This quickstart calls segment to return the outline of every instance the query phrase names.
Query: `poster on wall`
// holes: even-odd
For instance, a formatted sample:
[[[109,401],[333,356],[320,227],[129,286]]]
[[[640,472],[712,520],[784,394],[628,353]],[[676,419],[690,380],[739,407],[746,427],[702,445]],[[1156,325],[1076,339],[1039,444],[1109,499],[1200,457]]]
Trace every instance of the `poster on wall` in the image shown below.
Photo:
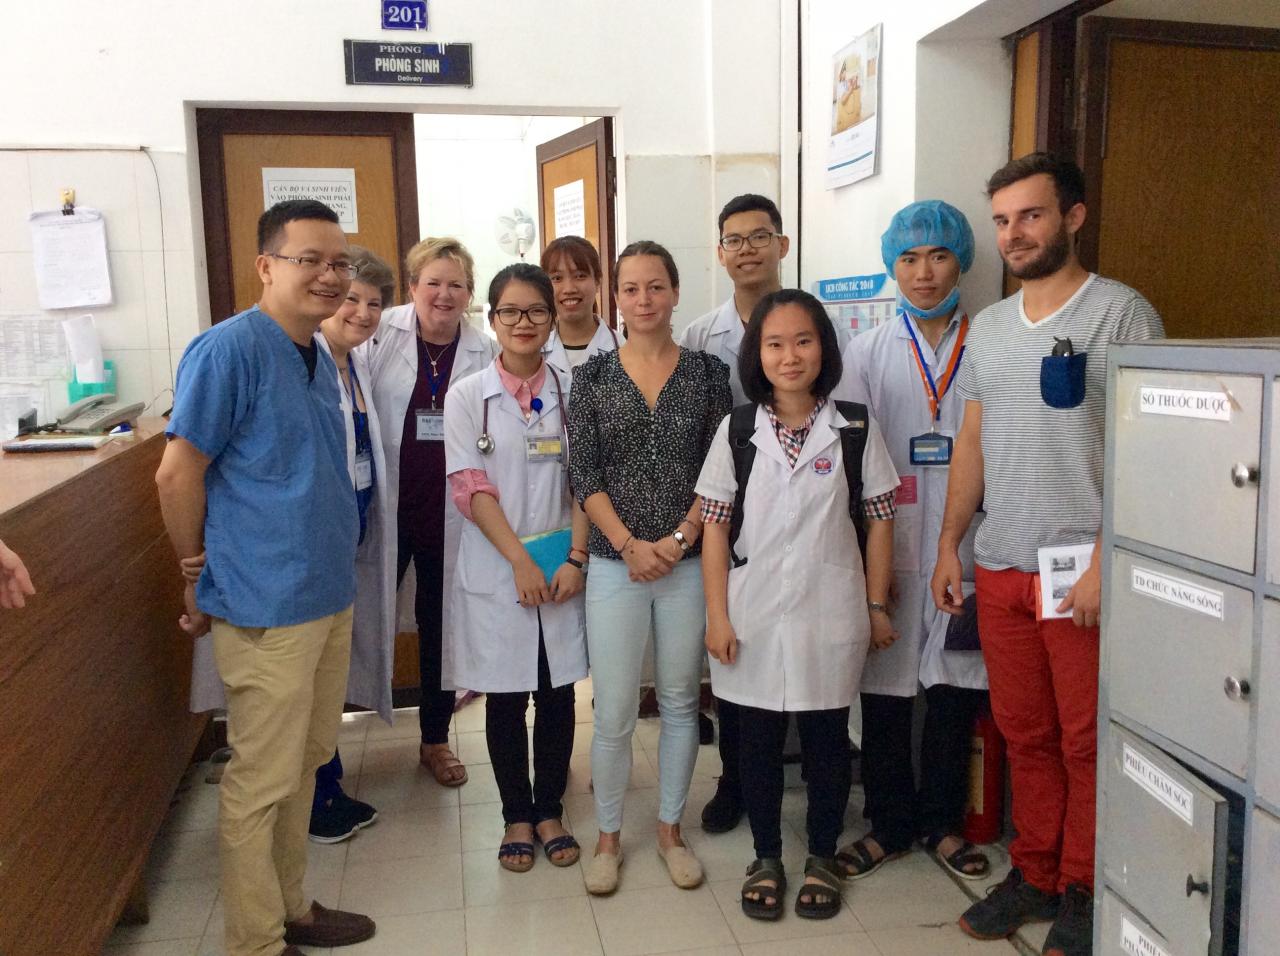
[[[892,318],[896,313],[896,295],[887,289],[888,277],[885,272],[818,280],[813,283],[812,293],[821,301],[834,325],[854,335],[867,331]]]
[[[262,171],[264,202],[264,210],[281,201],[307,199],[318,200],[334,210],[345,233],[354,234],[359,232],[354,168],[274,168],[264,167]]]
[[[104,218],[98,210],[81,206],[69,213],[59,210],[33,212],[29,216],[33,261],[40,308],[49,310],[110,305],[113,301]]]
[[[835,53],[832,63],[832,77],[831,122],[825,187],[832,189],[859,181],[877,173],[879,84],[882,23],[878,24]]]

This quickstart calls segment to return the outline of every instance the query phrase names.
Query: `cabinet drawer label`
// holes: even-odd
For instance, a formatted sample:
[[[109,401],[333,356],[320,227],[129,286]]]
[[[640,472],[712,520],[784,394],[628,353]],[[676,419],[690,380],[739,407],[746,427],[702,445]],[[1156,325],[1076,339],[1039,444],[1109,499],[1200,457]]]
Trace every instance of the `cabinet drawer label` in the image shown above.
[[[1133,565],[1131,572],[1131,585],[1134,592],[1141,594],[1224,621],[1224,595],[1222,591],[1202,587],[1187,581],[1142,568]]]
[[[1122,915],[1120,941],[1123,952],[1132,956],[1169,956],[1168,951],[1151,939]]]
[[[1130,778],[1187,824],[1192,825],[1194,817],[1194,796],[1191,790],[1180,784],[1169,775],[1157,767],[1126,743],[1123,747],[1123,772]]]
[[[1166,388],[1149,386],[1139,386],[1139,408],[1141,413],[1230,422],[1232,401],[1226,392],[1220,391]]]

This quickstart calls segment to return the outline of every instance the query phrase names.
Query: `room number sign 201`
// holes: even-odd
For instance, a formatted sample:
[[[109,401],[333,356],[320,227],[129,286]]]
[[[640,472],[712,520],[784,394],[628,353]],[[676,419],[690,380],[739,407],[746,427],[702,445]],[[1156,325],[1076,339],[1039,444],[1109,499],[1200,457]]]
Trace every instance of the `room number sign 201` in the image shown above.
[[[427,30],[427,0],[382,0],[382,30]]]

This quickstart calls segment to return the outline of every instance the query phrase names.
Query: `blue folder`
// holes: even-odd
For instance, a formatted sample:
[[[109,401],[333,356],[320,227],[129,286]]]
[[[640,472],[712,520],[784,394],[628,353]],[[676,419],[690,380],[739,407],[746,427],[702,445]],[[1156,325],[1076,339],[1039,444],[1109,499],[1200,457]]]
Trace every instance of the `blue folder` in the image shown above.
[[[570,527],[563,528],[521,538],[521,542],[542,571],[549,585],[556,572],[565,561],[572,543],[572,533]]]

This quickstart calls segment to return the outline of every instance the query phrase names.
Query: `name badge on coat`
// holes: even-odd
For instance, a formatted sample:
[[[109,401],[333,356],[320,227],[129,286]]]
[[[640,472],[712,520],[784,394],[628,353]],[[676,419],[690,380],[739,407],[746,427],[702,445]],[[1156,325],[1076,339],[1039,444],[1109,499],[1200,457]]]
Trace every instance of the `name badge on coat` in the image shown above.
[[[550,461],[559,462],[563,460],[563,442],[561,436],[525,436],[526,454],[526,461],[531,462],[546,462]]]
[[[371,452],[366,451],[357,455],[355,462],[355,490],[362,491],[367,489],[373,485],[373,465]]]
[[[950,436],[936,433],[928,433],[910,438],[910,463],[914,466],[937,465],[950,465],[953,441]]]
[[[437,409],[417,409],[415,413],[416,429],[416,441],[444,441],[444,427],[443,410]]]

